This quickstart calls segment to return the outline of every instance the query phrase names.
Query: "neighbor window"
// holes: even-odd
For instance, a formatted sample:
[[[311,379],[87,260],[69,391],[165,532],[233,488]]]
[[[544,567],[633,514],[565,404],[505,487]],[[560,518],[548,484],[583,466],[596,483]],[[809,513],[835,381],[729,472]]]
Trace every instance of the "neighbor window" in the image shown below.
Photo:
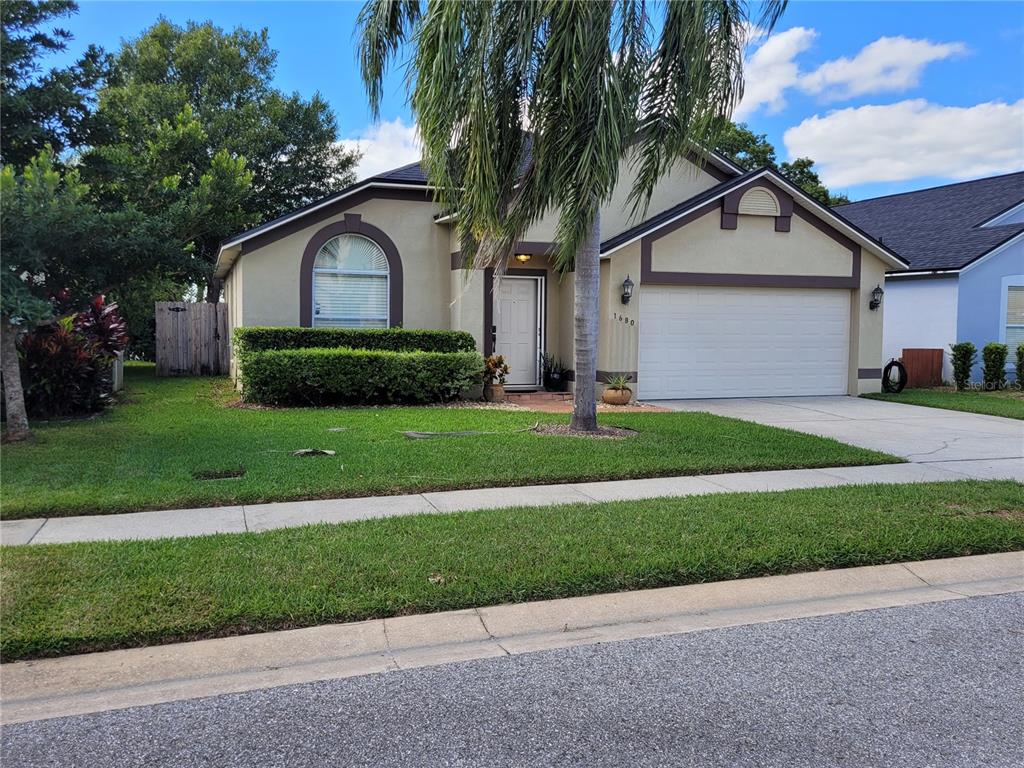
[[[389,270],[387,258],[380,246],[366,237],[344,234],[333,238],[322,246],[316,256],[313,269],[313,314],[312,323],[314,327],[343,327],[386,328],[389,324]]]
[[[1007,295],[1005,325],[1005,342],[1011,350],[1011,357],[1018,344],[1024,343],[1024,286],[1009,286]]]

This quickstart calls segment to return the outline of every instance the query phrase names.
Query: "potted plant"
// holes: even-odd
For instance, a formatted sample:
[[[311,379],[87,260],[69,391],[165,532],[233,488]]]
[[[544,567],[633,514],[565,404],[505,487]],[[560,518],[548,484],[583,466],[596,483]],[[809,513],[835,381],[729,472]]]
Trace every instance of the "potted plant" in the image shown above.
[[[610,377],[602,394],[602,401],[607,404],[614,405],[625,405],[629,403],[632,397],[632,391],[629,385],[629,377],[624,375]]]
[[[506,377],[510,370],[502,355],[491,355],[485,359],[484,384],[484,399],[489,402],[505,402],[505,392],[504,385]]]
[[[546,354],[543,357],[543,379],[544,387],[547,391],[556,392],[566,392],[568,382],[565,376],[565,369],[559,360],[552,355]]]

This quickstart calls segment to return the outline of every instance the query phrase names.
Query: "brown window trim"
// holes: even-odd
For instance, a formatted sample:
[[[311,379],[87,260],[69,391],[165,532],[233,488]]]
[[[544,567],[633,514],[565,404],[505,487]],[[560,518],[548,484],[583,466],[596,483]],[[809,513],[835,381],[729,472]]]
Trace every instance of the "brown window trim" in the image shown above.
[[[780,214],[775,217],[775,232],[789,232],[791,227],[791,218],[794,208],[793,199],[790,194],[764,179],[757,179],[727,193],[722,200],[721,229],[735,230],[738,226],[739,206],[742,197],[750,190],[756,188],[763,188],[774,196],[780,205]]]
[[[417,189],[397,189],[369,187],[334,202],[324,207],[295,218],[269,231],[258,234],[250,239],[243,241],[241,255],[249,253],[271,244],[283,238],[301,231],[315,224],[344,212],[356,206],[374,199],[399,200],[414,202],[432,203],[433,199],[429,190]]]
[[[389,264],[389,327],[400,327],[403,322],[403,306],[404,286],[402,262],[397,248],[392,240],[380,229],[363,221],[360,214],[345,214],[344,219],[327,225],[316,232],[305,247],[300,266],[300,313],[299,324],[303,327],[311,327],[313,306],[312,286],[313,268],[316,256],[322,246],[332,238],[344,234],[356,234],[366,237],[378,245],[383,251]]]

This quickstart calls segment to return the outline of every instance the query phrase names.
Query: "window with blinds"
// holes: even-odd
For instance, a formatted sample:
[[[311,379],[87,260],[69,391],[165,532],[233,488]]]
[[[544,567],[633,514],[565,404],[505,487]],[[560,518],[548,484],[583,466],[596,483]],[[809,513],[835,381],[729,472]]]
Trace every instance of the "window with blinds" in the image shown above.
[[[1011,358],[1018,345],[1024,343],[1024,286],[1009,286],[1007,295],[1005,325],[1005,342],[1009,347]]]
[[[382,249],[373,241],[358,235],[341,235],[330,240],[321,247],[314,262],[313,275],[313,327],[341,327],[388,328],[389,314],[389,272],[387,259]]]

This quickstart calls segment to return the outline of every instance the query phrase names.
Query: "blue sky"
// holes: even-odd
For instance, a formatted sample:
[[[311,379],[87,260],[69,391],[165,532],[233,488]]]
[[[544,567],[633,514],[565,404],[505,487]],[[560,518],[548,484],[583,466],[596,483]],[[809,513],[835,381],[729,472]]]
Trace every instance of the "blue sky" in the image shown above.
[[[771,39],[752,42],[747,61],[747,95],[737,114],[755,130],[769,135],[782,160],[806,154],[816,160],[826,184],[857,199],[1024,168],[1024,2],[806,2],[792,1]],[[268,28],[271,45],[279,52],[276,86],[308,96],[318,91],[331,103],[338,120],[340,138],[356,141],[365,153],[363,175],[409,162],[416,154],[414,125],[405,102],[400,71],[391,76],[379,125],[372,125],[355,63],[353,32],[358,2],[115,2],[83,1],[79,13],[62,24],[76,36],[67,55],[52,58],[53,64],[77,54],[90,42],[114,51],[122,40],[135,37],[162,14],[176,23],[210,20],[223,27]]]

